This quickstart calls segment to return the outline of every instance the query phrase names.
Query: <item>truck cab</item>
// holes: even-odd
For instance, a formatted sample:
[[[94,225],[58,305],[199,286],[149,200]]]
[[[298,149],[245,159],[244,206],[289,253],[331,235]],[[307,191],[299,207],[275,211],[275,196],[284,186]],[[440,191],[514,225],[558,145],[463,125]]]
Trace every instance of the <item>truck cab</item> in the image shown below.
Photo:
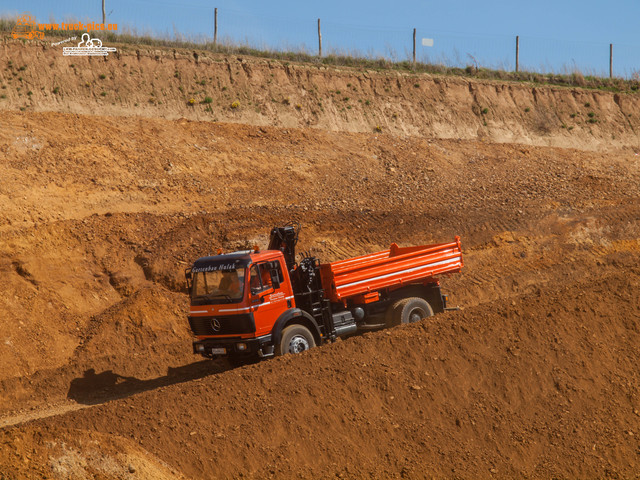
[[[188,287],[191,299],[189,323],[198,340],[194,342],[194,352],[210,357],[219,355],[240,356],[269,356],[273,354],[272,335],[273,327],[284,312],[295,308],[295,301],[282,252],[278,251],[244,251],[199,258],[187,272]]]

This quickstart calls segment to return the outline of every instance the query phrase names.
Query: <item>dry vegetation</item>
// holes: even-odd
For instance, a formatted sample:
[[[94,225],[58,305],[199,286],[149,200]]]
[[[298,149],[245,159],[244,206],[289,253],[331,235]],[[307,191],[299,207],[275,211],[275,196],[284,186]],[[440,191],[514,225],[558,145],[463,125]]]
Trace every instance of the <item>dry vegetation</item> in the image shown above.
[[[640,87],[640,79],[636,73],[631,79],[615,78],[607,78],[584,74],[577,70],[569,74],[543,73],[532,71],[523,71],[517,72],[483,68],[476,64],[463,67],[449,66],[443,63],[434,64],[408,61],[394,61],[384,58],[370,58],[356,51],[347,54],[336,51],[332,51],[320,58],[316,55],[305,51],[289,51],[277,49],[263,50],[227,39],[216,43],[206,37],[197,41],[192,41],[179,38],[173,39],[157,35],[141,34],[132,29],[125,29],[120,32],[101,32],[101,37],[106,41],[146,47],[162,47],[188,49],[231,55],[249,55],[253,57],[338,67],[343,66],[369,70],[423,73],[481,79],[532,83],[538,85],[548,85],[576,87],[616,92],[637,92]],[[81,36],[84,31],[48,31],[47,36],[53,38],[65,38],[69,36]],[[15,24],[15,19],[0,16],[0,32],[10,32]],[[67,23],[75,23],[72,19]]]

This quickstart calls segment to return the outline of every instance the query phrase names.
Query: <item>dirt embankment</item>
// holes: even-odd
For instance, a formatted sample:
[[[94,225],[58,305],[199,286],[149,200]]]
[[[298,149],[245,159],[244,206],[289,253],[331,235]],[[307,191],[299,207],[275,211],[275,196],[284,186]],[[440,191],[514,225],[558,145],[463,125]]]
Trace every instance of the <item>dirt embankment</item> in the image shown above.
[[[502,299],[536,298],[543,287],[560,288],[581,279],[594,282],[617,271],[638,255],[640,166],[633,151],[612,154],[478,142],[395,137],[387,134],[330,133],[315,129],[286,129],[200,122],[84,116],[66,114],[5,112],[0,148],[4,154],[0,203],[3,329],[2,356],[3,411],[38,408],[45,403],[68,401],[88,404],[222,372],[227,365],[203,366],[191,355],[182,273],[190,261],[221,246],[229,250],[256,243],[265,245],[267,228],[291,219],[304,222],[301,247],[329,261],[385,248],[394,240],[409,245],[463,236],[466,268],[461,274],[442,280],[453,302],[468,308]],[[84,134],[97,124],[101,125],[100,132]]]
[[[287,127],[310,127],[332,131],[368,132],[381,131],[394,134],[459,139],[483,139],[488,141],[596,149],[627,147],[640,149],[640,95],[577,89],[540,87],[525,84],[478,81],[471,79],[348,68],[328,68],[319,64],[300,64],[242,56],[229,56],[182,49],[152,49],[128,44],[114,45],[119,51],[104,58],[62,56],[62,49],[66,44],[51,46],[51,41],[20,41],[5,37],[0,40],[0,82],[3,86],[0,108],[22,109],[30,111],[61,111],[73,113],[195,119]]]
[[[157,390],[5,432],[3,441],[10,446],[0,454],[0,465],[18,464],[20,472],[48,475],[62,464],[70,471],[119,478],[131,463],[136,468],[164,465],[191,478],[295,478],[417,478],[434,477],[475,478],[631,478],[637,474],[640,427],[640,400],[637,344],[640,339],[640,272],[636,263],[618,259],[625,272],[560,288],[543,288],[534,298],[500,301],[470,310],[442,315],[426,322],[367,335],[311,351],[297,358],[288,357]],[[105,471],[106,458],[114,467],[109,476]],[[82,432],[91,432],[94,440],[87,440]],[[102,448],[97,455],[96,438]],[[125,451],[132,459],[121,459]]]

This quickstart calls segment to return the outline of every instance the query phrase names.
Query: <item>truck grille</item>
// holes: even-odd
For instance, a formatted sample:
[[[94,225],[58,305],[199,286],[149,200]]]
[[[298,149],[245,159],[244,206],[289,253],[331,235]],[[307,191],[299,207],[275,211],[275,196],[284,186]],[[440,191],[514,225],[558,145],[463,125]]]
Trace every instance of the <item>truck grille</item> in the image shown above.
[[[252,313],[243,315],[223,316],[189,317],[189,323],[192,331],[196,336],[215,335],[231,335],[238,334],[255,333],[255,324]]]

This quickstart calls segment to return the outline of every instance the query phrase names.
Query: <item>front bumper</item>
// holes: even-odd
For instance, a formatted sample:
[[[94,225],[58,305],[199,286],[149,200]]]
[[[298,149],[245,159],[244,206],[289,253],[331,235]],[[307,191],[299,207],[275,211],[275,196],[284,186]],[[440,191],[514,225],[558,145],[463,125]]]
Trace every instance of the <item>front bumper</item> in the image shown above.
[[[247,339],[237,338],[224,339],[216,338],[193,341],[193,353],[202,355],[209,358],[215,358],[219,356],[252,356],[257,354],[262,357],[273,355],[273,346],[271,343],[271,335],[267,335],[259,337]]]

